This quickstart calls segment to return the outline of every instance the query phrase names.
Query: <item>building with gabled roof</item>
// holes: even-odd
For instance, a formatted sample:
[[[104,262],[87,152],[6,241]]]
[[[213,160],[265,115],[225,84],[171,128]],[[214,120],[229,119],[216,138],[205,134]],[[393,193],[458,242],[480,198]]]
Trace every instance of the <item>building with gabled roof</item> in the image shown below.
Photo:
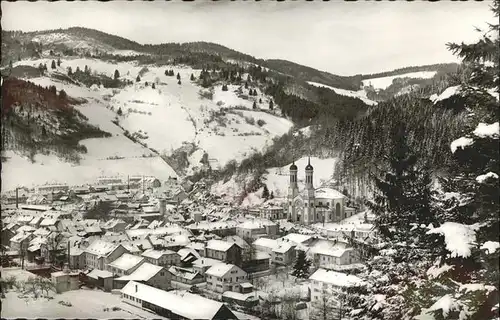
[[[162,290],[133,281],[130,281],[121,291],[123,301],[136,307],[148,309],[162,316],[172,319],[203,319],[207,320],[226,319],[238,319],[231,310],[226,307],[223,303],[208,299],[195,294],[185,293],[179,294]]]
[[[134,271],[142,264],[146,262],[146,261],[143,257],[135,255],[128,253],[123,253],[122,255],[107,265],[107,270],[112,273],[119,276],[132,274],[131,273]]]
[[[205,257],[216,259],[225,262],[240,265],[242,258],[242,249],[235,243],[228,242],[219,240],[209,240],[205,248]]]
[[[85,255],[85,263],[87,268],[95,268],[101,270],[105,270],[107,264],[115,260],[123,254],[128,252],[125,247],[120,244],[116,244],[100,240],[94,240],[88,247],[84,249]]]
[[[242,269],[236,265],[223,263],[219,263],[211,266],[205,273],[206,280],[207,284],[207,289],[215,292],[222,293],[228,291],[240,292],[240,284],[248,281],[248,277],[247,273]]]
[[[152,286],[158,288],[165,290],[169,289],[171,285],[171,274],[164,267],[145,262],[140,265],[137,269],[128,275],[125,275],[114,279],[115,284],[114,285],[115,289],[120,289],[124,287],[129,281],[134,281]]]

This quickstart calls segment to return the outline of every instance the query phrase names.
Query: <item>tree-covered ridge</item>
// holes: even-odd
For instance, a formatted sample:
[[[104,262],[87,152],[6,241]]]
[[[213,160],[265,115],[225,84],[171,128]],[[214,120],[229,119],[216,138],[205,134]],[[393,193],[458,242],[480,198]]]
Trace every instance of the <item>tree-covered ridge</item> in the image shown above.
[[[408,142],[407,134],[394,135],[388,166],[374,172],[375,196],[369,203],[376,216],[375,224],[383,242],[377,246],[372,246],[353,240],[353,244],[364,251],[368,256],[367,269],[361,276],[368,284],[365,289],[353,294],[358,298],[352,301],[353,319],[485,319],[499,319],[499,259],[500,255],[499,230],[500,191],[499,186],[499,113],[500,103],[497,96],[499,89],[499,24],[492,25],[482,39],[473,44],[448,44],[449,49],[459,56],[471,71],[461,82],[461,93],[467,114],[448,150],[450,160],[445,166],[447,175],[440,177],[438,184],[431,184],[429,164],[432,159],[415,151]],[[497,19],[500,14],[500,1],[495,0],[492,9]]]
[[[104,132],[97,128],[87,124],[84,116],[70,105],[77,102],[72,99],[62,90],[58,92],[55,87],[45,88],[29,82],[12,78],[4,79],[2,87],[2,150],[18,150],[32,159],[36,153],[48,154],[52,152],[69,161],[78,161],[80,152],[86,152],[85,146],[79,145],[80,140],[88,138],[109,136],[109,133]]]
[[[456,71],[458,64],[454,63],[438,63],[440,64],[435,64],[419,66],[412,66],[400,68],[389,71],[382,72],[370,74],[365,74],[355,75],[362,80],[400,75],[402,74],[409,73],[425,71],[436,71],[442,73],[452,73]]]

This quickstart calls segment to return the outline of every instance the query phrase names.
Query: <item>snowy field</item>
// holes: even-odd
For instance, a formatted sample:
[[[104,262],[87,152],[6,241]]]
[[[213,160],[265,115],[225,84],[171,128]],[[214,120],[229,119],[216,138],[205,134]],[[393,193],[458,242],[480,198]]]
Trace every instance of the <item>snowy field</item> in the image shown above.
[[[6,293],[6,298],[2,300],[2,318],[26,318],[30,319],[41,318],[51,319],[60,318],[66,318],[123,319],[168,319],[124,303],[120,300],[120,295],[116,295],[98,290],[82,289],[80,290],[70,291],[60,294],[53,294],[53,299],[42,298],[36,299],[23,299],[18,297],[18,293],[13,290]],[[17,280],[27,280],[32,274],[27,271],[16,268],[3,268],[1,277],[6,278],[10,276],[15,276]],[[58,302],[63,301],[71,303],[72,307],[64,306]],[[112,307],[118,307],[118,311],[112,311]],[[104,311],[106,307],[110,311]]]
[[[401,78],[412,78],[429,79],[435,76],[438,71],[423,71],[419,72],[415,72],[403,74],[395,76],[391,76],[378,78],[366,79],[362,81],[363,86],[367,86],[372,85],[376,89],[381,89],[383,90],[389,87],[392,83],[394,79]]]
[[[308,81],[307,83],[314,86],[327,88],[334,91],[336,94],[352,97],[357,98],[361,100],[368,105],[375,105],[378,103],[374,101],[367,98],[367,96],[366,91],[362,89],[357,91],[347,90],[333,87],[319,83],[315,82],[312,82]]]
[[[259,91],[257,97],[243,97],[237,91],[239,86],[229,85],[228,91],[222,91],[221,85],[213,87],[212,100],[200,97],[200,91],[208,91],[189,80],[192,73],[196,78],[201,71],[181,66],[140,66],[133,62],[112,63],[90,58],[63,59],[55,71],[50,68],[52,59],[43,59],[16,61],[14,65],[28,65],[36,67],[41,63],[49,66],[46,76],[26,80],[45,87],[53,85],[59,90],[64,89],[71,97],[87,99],[86,103],[75,107],[88,118],[90,123],[114,135],[110,138],[89,139],[79,142],[87,147],[88,153],[84,154],[80,166],[68,164],[51,157],[38,155],[34,165],[16,155],[9,153],[10,160],[4,164],[5,172],[10,171],[1,184],[7,189],[20,185],[38,184],[63,179],[69,183],[83,184],[100,175],[112,175],[116,173],[154,175],[161,179],[176,175],[172,168],[158,157],[144,157],[152,154],[151,148],[162,154],[169,155],[175,150],[182,147],[187,143],[195,145],[188,157],[187,175],[200,166],[200,162],[205,152],[214,165],[222,167],[230,160],[240,161],[253,153],[262,151],[272,143],[272,139],[288,132],[294,126],[291,121],[274,115],[269,109],[270,98]],[[74,72],[78,66],[83,71],[87,65],[93,73],[113,76],[115,70],[119,71],[121,79],[131,80],[135,83],[122,89],[110,89],[94,86],[90,88],[71,84],[52,78],[53,72],[66,73],[69,66]],[[172,69],[180,75],[182,84],[178,85],[176,77],[164,76],[165,69]],[[139,135],[138,139],[146,148],[124,136],[125,130],[134,135]],[[262,111],[251,109],[255,100]],[[51,41],[60,41],[56,33]],[[140,73],[141,82],[136,82],[136,77]],[[122,111],[121,117],[116,113],[120,107]],[[20,171],[30,173],[19,176]],[[151,86],[152,82],[156,84],[155,90]],[[124,158],[112,160],[107,158]]]

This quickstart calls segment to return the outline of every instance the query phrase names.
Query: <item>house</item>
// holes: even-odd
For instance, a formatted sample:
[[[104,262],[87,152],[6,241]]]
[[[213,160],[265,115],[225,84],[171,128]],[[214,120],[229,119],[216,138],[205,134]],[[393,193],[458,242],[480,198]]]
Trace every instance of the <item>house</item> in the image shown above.
[[[205,275],[206,271],[211,267],[214,265],[222,263],[218,260],[202,257],[192,262],[192,268],[193,270],[198,272],[202,275]]]
[[[13,222],[11,223],[10,223],[2,229],[1,234],[1,243],[4,244],[9,244],[11,239],[16,235],[18,228],[20,228],[20,224]]]
[[[113,288],[113,275],[111,272],[103,270],[95,269],[94,269],[86,274],[88,283],[92,286],[95,286],[103,289],[108,292],[112,290]]]
[[[239,319],[223,303],[212,300],[193,294],[187,293],[179,294],[162,290],[143,284],[131,280],[121,291],[121,297],[124,302],[137,307],[148,309],[164,317],[171,319],[204,319],[208,320],[223,319]]]
[[[122,276],[114,279],[114,288],[119,289],[123,288],[129,281],[133,281],[146,284],[160,289],[166,290],[170,288],[171,284],[171,274],[163,267],[146,262],[142,264],[134,271],[131,274]]]
[[[69,247],[69,268],[72,269],[77,270],[86,268],[85,267],[85,251],[76,246],[71,246],[73,247]]]
[[[205,248],[205,257],[216,259],[228,263],[239,265],[242,259],[242,250],[237,244],[223,241],[219,240],[209,240]]]
[[[339,318],[339,314],[340,308],[343,302],[341,297],[338,293],[346,288],[361,287],[366,284],[361,279],[354,275],[349,275],[339,272],[326,270],[320,268],[309,277],[310,281],[311,297],[311,305],[310,320],[322,319],[320,318],[315,318],[313,314],[321,314],[321,312],[315,312],[314,309],[323,309],[325,302],[330,306],[332,314],[331,318]]]
[[[24,232],[18,232],[15,236],[10,239],[10,251],[26,252],[29,246],[29,242],[35,237],[32,233]]]
[[[291,233],[279,239],[282,241],[287,241],[291,243],[292,244],[299,245],[308,246],[313,243],[315,239],[313,236],[295,233]]]
[[[244,239],[255,239],[262,236],[269,236],[271,237],[276,235],[278,230],[277,225],[271,221],[265,220],[256,220],[254,221],[247,221],[241,224],[236,227],[236,235]]]
[[[69,190],[69,186],[64,184],[48,184],[46,185],[42,185],[35,187],[35,193],[40,194],[46,194],[59,191],[68,192]]]
[[[169,250],[159,250],[149,249],[142,253],[142,257],[145,257],[146,261],[152,264],[160,266],[169,266],[173,265],[178,266],[180,265],[180,255],[176,252]]]
[[[359,257],[355,250],[346,243],[337,241],[325,240],[320,240],[315,244],[308,250],[308,254],[312,257],[312,262],[314,266],[328,269],[332,265],[347,265],[360,262]]]
[[[271,256],[265,252],[255,251],[250,251],[250,254],[243,260],[242,265],[242,269],[249,273],[254,273],[264,271],[269,269],[271,258]]]
[[[207,284],[207,289],[214,292],[223,293],[226,291],[240,292],[241,290],[240,284],[248,281],[248,275],[244,270],[237,266],[233,264],[219,263],[209,268],[205,273],[206,280]]]
[[[88,268],[93,268],[101,270],[105,270],[105,266],[111,262],[115,260],[127,251],[123,246],[119,244],[115,244],[108,242],[100,240],[95,240],[84,250],[85,254],[85,266]]]
[[[180,261],[182,266],[190,266],[193,262],[201,257],[199,253],[197,253],[194,249],[184,248],[179,250],[177,253],[178,253],[180,257]]]
[[[72,290],[79,290],[79,272],[71,272],[66,264],[62,271],[55,272],[51,273],[51,279],[57,293],[61,293]]]
[[[204,282],[204,278],[199,272],[191,270],[191,269],[174,266],[171,266],[168,270],[172,276],[171,280],[177,282],[183,283],[185,284],[192,285]]]
[[[273,221],[281,219],[286,219],[286,213],[283,206],[273,205],[275,204],[270,204],[266,202],[266,204],[260,207],[259,212],[259,216],[262,218],[267,219]]]
[[[127,253],[123,253],[122,255],[107,265],[107,271],[119,276],[128,275],[135,271],[138,267],[146,261],[143,257],[138,256]]]
[[[121,219],[112,219],[103,224],[101,228],[107,232],[120,232],[124,231],[127,224],[126,222]]]
[[[287,241],[283,241],[279,240],[264,238],[259,238],[252,244],[257,250],[268,253],[271,257],[271,262],[278,265],[289,265],[293,263],[295,259],[296,255],[295,250],[295,245]]]

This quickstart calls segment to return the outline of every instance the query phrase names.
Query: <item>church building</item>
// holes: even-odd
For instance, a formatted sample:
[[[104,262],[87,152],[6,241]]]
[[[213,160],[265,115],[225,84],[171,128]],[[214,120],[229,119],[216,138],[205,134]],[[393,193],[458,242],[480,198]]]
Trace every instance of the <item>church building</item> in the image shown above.
[[[354,214],[354,208],[346,208],[346,196],[334,189],[324,187],[315,189],[313,185],[313,172],[314,170],[309,158],[307,166],[305,168],[305,189],[300,192],[298,187],[297,172],[298,169],[294,162],[289,168],[290,176],[290,182],[287,200],[287,219],[293,222],[307,225],[322,222],[336,222],[346,218]]]

